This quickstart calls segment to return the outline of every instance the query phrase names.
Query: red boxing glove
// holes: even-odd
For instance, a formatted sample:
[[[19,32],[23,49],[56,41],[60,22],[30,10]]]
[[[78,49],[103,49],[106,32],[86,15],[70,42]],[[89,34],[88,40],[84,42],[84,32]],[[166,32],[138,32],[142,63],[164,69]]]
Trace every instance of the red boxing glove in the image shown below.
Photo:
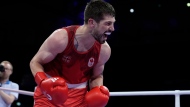
[[[52,77],[48,78],[44,72],[37,72],[35,76],[35,80],[37,84],[40,88],[43,93],[50,101],[52,103],[57,105],[58,104],[62,104],[67,100],[68,94],[68,88],[64,79],[59,77]]]
[[[98,86],[93,88],[85,95],[85,100],[87,103],[88,107],[105,107],[107,105],[109,98],[109,92],[108,88],[104,86],[100,86],[100,87]]]

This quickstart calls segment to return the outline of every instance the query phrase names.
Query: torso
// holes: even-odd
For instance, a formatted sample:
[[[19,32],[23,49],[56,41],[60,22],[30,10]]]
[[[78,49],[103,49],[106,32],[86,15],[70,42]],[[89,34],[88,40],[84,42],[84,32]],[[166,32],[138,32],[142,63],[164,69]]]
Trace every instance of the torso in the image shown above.
[[[87,45],[83,44],[80,38],[80,35],[75,37],[78,38],[76,39],[74,38],[75,36],[76,30],[79,27],[77,26],[73,27],[69,27],[63,28],[67,30],[68,34],[68,39],[69,41],[67,46],[65,50],[61,53],[57,55],[55,59],[51,62],[45,65],[44,66],[46,72],[51,76],[61,76],[66,79],[66,80],[68,83],[72,83],[74,84],[84,82],[88,80],[92,75],[92,68],[97,64],[99,57],[101,46],[102,45],[97,42],[91,43],[93,45]],[[78,47],[76,47],[77,40],[78,40]]]

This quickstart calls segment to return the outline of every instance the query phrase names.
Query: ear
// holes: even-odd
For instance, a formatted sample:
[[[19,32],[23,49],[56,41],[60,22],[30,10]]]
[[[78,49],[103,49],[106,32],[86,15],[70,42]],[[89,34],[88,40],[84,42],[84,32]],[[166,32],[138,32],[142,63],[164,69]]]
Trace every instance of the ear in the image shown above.
[[[90,27],[94,27],[95,26],[95,22],[91,17],[88,21],[88,23]]]
[[[10,75],[14,74],[13,73],[13,70],[12,69]]]

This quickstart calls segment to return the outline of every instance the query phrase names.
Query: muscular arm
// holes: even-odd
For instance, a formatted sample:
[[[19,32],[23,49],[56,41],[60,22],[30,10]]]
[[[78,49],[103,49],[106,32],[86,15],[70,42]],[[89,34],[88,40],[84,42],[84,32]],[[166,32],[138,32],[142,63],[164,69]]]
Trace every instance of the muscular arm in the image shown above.
[[[65,49],[68,42],[68,38],[66,30],[62,29],[57,29],[59,30],[54,31],[44,42],[41,46],[37,53],[35,55],[30,62],[30,68],[33,75],[34,77],[37,72],[43,72],[44,70],[43,66],[42,65],[49,62],[53,60],[57,54],[62,52]]]
[[[101,48],[99,60],[97,64],[94,68],[93,71],[93,75],[90,81],[89,80],[90,89],[96,86],[104,85],[103,84],[103,72],[105,63],[107,62],[110,57],[111,53],[111,49],[107,43],[106,43],[104,44],[103,44]]]

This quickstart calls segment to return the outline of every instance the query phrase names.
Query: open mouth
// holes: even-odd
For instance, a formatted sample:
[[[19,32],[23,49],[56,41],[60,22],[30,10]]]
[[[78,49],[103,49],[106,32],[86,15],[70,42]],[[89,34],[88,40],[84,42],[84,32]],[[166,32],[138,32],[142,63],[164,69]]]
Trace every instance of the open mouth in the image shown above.
[[[104,34],[108,36],[111,35],[111,32],[105,32]]]
[[[105,31],[104,36],[107,37],[112,34],[111,33],[111,32],[106,32]]]

